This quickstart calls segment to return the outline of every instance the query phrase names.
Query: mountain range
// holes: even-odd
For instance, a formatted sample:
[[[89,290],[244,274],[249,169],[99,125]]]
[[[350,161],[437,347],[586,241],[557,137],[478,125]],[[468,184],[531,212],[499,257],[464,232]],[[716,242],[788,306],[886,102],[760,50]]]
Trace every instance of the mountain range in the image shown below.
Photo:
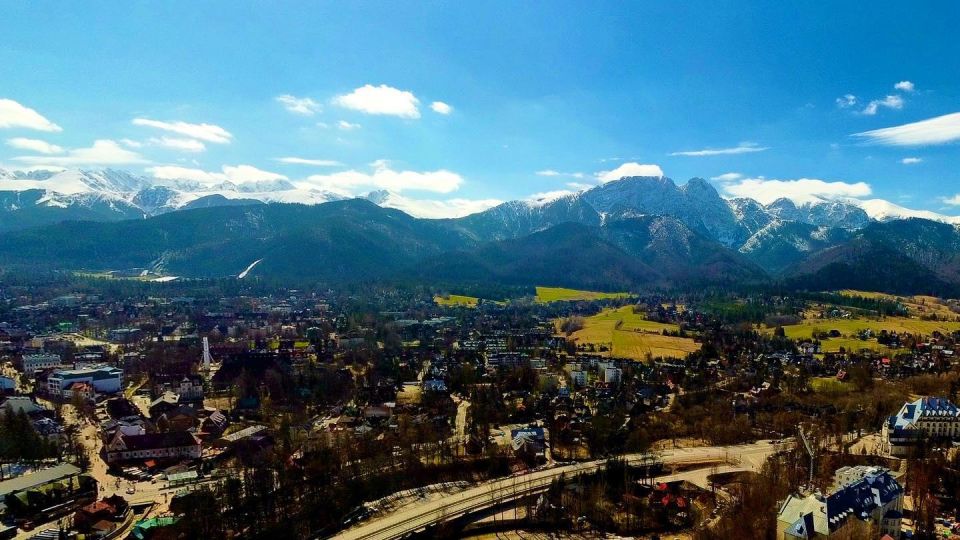
[[[114,170],[50,173],[0,173],[0,264],[94,270],[143,269],[174,276],[237,276],[255,261],[262,261],[249,273],[273,278],[337,282],[372,279],[541,284],[611,289],[650,286],[782,282],[805,288],[857,287],[902,293],[925,292],[951,295],[960,288],[960,232],[947,216],[932,215],[938,220],[910,218],[911,212],[882,201],[828,200],[797,204],[785,197],[765,205],[751,199],[726,199],[706,180],[695,178],[680,186],[666,177],[627,177],[574,194],[544,201],[512,201],[466,217],[451,219],[419,219],[387,206],[396,194],[378,192],[352,200],[327,192],[296,189],[288,181],[207,184],[185,181],[156,181]]]

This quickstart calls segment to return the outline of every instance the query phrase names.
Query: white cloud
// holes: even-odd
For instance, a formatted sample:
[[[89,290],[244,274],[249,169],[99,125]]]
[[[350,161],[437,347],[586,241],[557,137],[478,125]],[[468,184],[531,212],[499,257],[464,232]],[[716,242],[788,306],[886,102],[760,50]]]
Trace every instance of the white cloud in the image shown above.
[[[178,150],[192,152],[201,152],[206,150],[206,147],[203,142],[194,139],[171,137],[164,136],[159,138],[150,138],[149,141],[152,145]]]
[[[529,196],[525,199],[527,202],[544,204],[558,199],[567,196],[575,194],[575,191],[567,190],[555,190],[545,192],[535,193]]]
[[[286,176],[280,174],[262,170],[250,165],[222,166],[222,172],[212,172],[199,169],[172,165],[149,167],[146,171],[159,179],[193,180],[198,182],[214,184],[226,181],[237,183],[278,180],[287,180]]]
[[[192,180],[204,183],[218,183],[227,180],[226,176],[222,173],[210,172],[195,168],[191,168],[179,166],[170,165],[166,166],[158,166],[146,168],[146,172],[159,179],[173,179]]]
[[[569,182],[565,184],[569,188],[576,191],[581,191],[595,187],[595,185],[586,183],[578,182]]]
[[[726,195],[733,197],[745,197],[754,199],[763,204],[768,204],[780,198],[787,198],[799,203],[810,202],[826,199],[849,198],[858,198],[868,196],[873,192],[870,185],[864,182],[850,183],[839,181],[828,181],[804,178],[792,180],[785,180],[758,178],[750,178],[724,185],[722,188]]]
[[[7,145],[14,148],[47,154],[55,154],[64,152],[62,147],[61,147],[42,140],[18,137],[9,139],[6,140]]]
[[[285,164],[304,165],[324,167],[336,167],[344,165],[341,162],[333,160],[313,159],[294,157],[281,157],[274,160]]]
[[[960,112],[957,112],[912,123],[853,134],[853,136],[865,138],[870,142],[884,145],[899,146],[917,146],[943,144],[960,140]]]
[[[725,173],[717,176],[711,177],[711,180],[715,180],[723,182],[728,182],[737,180],[744,177],[741,173],[733,172]]]
[[[652,164],[641,164],[634,162],[629,162],[621,165],[615,169],[608,171],[602,171],[595,174],[601,183],[617,180],[624,177],[643,176],[661,177],[664,176],[662,169],[658,165]]]
[[[286,176],[276,173],[259,169],[250,165],[244,165],[230,166],[224,165],[222,169],[224,173],[231,181],[240,183],[247,182],[267,181],[276,180],[288,180]]]
[[[343,120],[337,122],[337,127],[342,130],[348,130],[346,131],[358,129],[362,126],[357,123],[353,123]]]
[[[230,132],[219,126],[205,123],[199,124],[195,124],[179,121],[168,122],[152,120],[143,118],[135,118],[132,122],[134,125],[151,127],[175,133],[192,138],[208,142],[221,144],[230,142],[233,136]]]
[[[337,96],[333,99],[333,103],[342,107],[374,115],[388,115],[414,119],[421,117],[418,107],[419,101],[412,92],[400,90],[386,85],[375,86],[368,84],[347,94]]]
[[[913,82],[906,80],[898,82],[894,86],[894,88],[905,92],[912,92],[915,90],[915,86]]]
[[[287,111],[292,113],[306,116],[310,116],[322,110],[322,106],[317,102],[310,98],[306,97],[300,98],[287,94],[276,96],[275,100],[283,106]]]
[[[921,163],[923,160],[922,158],[914,157],[912,157],[902,158],[901,163],[906,165],[915,164]]]
[[[960,206],[960,194],[957,194],[951,197],[944,197],[940,200],[946,204],[954,206]]]
[[[879,107],[883,107],[898,110],[902,109],[904,102],[902,98],[898,95],[889,95],[880,100],[873,100],[860,112],[865,115],[875,115],[878,111]]]
[[[763,147],[751,142],[744,142],[735,147],[718,149],[708,149],[689,151],[682,151],[674,152],[668,155],[675,156],[684,156],[697,157],[721,155],[731,155],[766,151],[770,147]]]
[[[51,122],[35,110],[25,106],[11,99],[0,98],[0,128],[23,128],[49,132],[61,132],[63,128]]]
[[[131,148],[139,148],[143,147],[143,143],[141,142],[125,138],[119,140],[122,144]]]
[[[488,209],[503,202],[497,199],[470,199],[458,198],[442,200],[414,199],[395,194],[390,195],[383,205],[388,207],[397,209],[417,217],[435,219],[461,217]]]
[[[580,172],[562,172],[551,169],[546,169],[534,172],[538,176],[551,177],[567,177],[576,178],[580,179],[585,177],[584,173]]]
[[[855,95],[847,94],[836,99],[836,103],[838,107],[843,108],[849,108],[854,106],[858,103],[858,99]]]
[[[113,165],[147,163],[145,159],[139,154],[120,146],[116,141],[105,139],[95,141],[91,147],[68,150],[65,156],[20,156],[12,159],[20,162],[37,165],[70,166]]]
[[[458,189],[463,182],[463,178],[459,174],[446,170],[426,171],[422,172],[414,171],[399,171],[392,169],[387,162],[381,160],[371,164],[373,169],[372,173],[354,170],[343,171],[325,175],[310,175],[305,182],[311,187],[342,193],[348,193],[360,188],[384,189],[395,192],[400,192],[406,190],[415,190],[442,193],[449,193]]]
[[[449,115],[453,111],[453,107],[446,103],[439,101],[433,101],[430,106],[433,111],[439,114],[444,115]]]

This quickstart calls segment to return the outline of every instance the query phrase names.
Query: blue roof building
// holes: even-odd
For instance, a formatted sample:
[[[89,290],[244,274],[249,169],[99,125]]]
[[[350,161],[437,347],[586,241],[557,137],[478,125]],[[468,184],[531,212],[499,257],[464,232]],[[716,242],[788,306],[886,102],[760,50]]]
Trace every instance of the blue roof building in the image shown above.
[[[900,539],[900,524],[902,516],[903,489],[887,469],[881,467],[860,466],[840,468],[835,474],[836,488],[826,496],[816,493],[804,497],[791,495],[783,503],[778,514],[778,529],[783,540],[804,540],[828,538],[844,529],[854,519],[875,524],[879,530],[879,536],[886,534],[895,539]]]
[[[935,397],[924,397],[912,402],[904,404],[898,413],[886,419],[882,428],[882,438],[887,451],[893,456],[907,456],[911,448],[924,441],[935,440],[954,440],[960,437],[960,408],[945,398]]]

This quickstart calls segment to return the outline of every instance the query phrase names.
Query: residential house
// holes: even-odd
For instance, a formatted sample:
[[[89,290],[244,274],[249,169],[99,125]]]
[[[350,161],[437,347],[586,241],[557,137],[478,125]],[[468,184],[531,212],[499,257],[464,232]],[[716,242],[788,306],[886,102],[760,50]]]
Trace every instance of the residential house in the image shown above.
[[[541,427],[528,427],[511,430],[511,445],[515,453],[521,456],[533,459],[545,459],[546,443],[545,430]]]
[[[201,445],[199,440],[191,433],[184,431],[172,431],[164,433],[147,433],[139,435],[125,435],[122,430],[118,430],[112,439],[106,445],[106,461],[111,464],[126,461],[142,461],[164,459],[199,459],[201,455]]]

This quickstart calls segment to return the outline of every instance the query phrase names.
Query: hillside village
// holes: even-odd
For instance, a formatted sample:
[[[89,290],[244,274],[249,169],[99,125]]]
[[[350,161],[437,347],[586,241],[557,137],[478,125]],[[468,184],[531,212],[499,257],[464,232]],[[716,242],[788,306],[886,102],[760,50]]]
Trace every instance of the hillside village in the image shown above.
[[[0,484],[5,536],[51,530],[102,537],[160,538],[169,532],[223,536],[295,529],[294,535],[347,533],[393,515],[416,489],[429,500],[457,487],[482,486],[498,478],[544,473],[577,464],[602,463],[581,480],[591,486],[622,466],[635,481],[611,493],[583,493],[574,505],[566,480],[509,508],[512,526],[588,529],[628,535],[691,531],[699,538],[725,538],[744,525],[733,517],[747,505],[757,505],[754,527],[768,528],[784,538],[810,538],[871,529],[896,538],[952,526],[960,481],[951,471],[952,441],[960,437],[960,374],[953,353],[960,344],[960,315],[931,299],[923,318],[915,301],[834,293],[780,298],[613,295],[588,299],[445,302],[442,295],[393,288],[356,294],[275,289],[234,295],[157,295],[158,284],[146,295],[83,290],[48,298],[27,287],[3,286],[1,427],[4,442]],[[880,481],[886,494],[878,506],[835,514],[831,501]],[[480,517],[434,524],[477,531],[493,525]],[[740,447],[763,457],[751,464],[728,456]],[[943,327],[925,334],[882,329],[912,325]],[[757,499],[757,490],[768,482],[779,499]],[[675,461],[685,452],[700,455],[692,469]],[[861,320],[864,331],[849,332],[850,320]],[[284,500],[285,512],[264,512]],[[210,511],[226,518],[210,521]]]

